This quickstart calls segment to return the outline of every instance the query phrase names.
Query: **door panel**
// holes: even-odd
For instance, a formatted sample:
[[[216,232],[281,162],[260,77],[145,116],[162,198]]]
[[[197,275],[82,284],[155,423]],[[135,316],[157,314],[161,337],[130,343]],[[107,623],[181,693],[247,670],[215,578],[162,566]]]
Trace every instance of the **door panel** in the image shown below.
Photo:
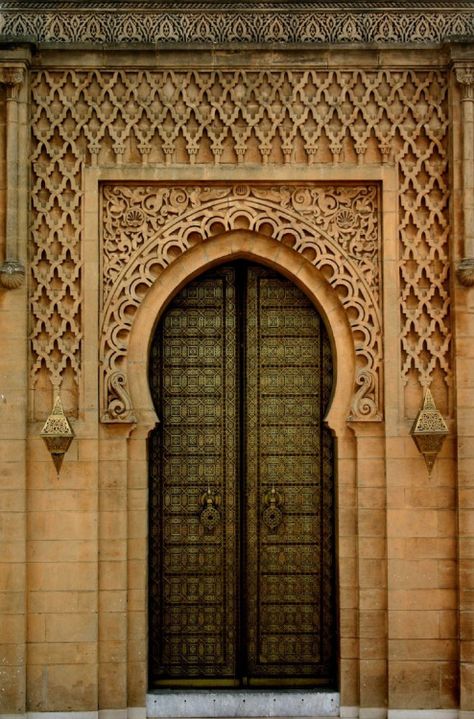
[[[161,423],[150,439],[150,562],[149,566],[150,616],[150,674],[153,681],[213,677],[234,678],[237,672],[238,538],[235,529],[237,522],[237,404],[235,271],[227,268],[190,284],[175,299],[161,322],[152,347],[150,380]],[[208,489],[218,512],[216,526],[208,532],[201,518]]]
[[[305,295],[287,279],[262,267],[239,263],[214,270],[191,283],[175,298],[159,324],[152,347],[149,378],[161,423],[150,438],[150,678],[151,684],[195,683],[263,684],[288,683],[330,684],[334,678],[335,652],[333,488],[332,438],[322,422],[332,388],[331,351],[323,321]]]
[[[332,486],[324,482],[324,461],[331,444],[330,435],[323,428],[323,414],[328,403],[332,384],[328,339],[321,319],[305,295],[289,281],[262,268],[249,268],[247,284],[246,342],[246,413],[244,427],[246,466],[245,514],[247,518],[246,561],[248,674],[250,682],[272,677],[306,677],[331,678],[332,660],[323,641],[326,632],[332,638],[334,630],[331,598],[329,614],[322,605],[322,595],[326,592],[332,593],[332,582],[323,584],[333,573],[333,555],[323,553],[323,511],[332,516]],[[265,510],[271,505],[273,489],[277,514],[275,522],[266,522]],[[332,543],[332,523],[326,523],[324,530],[330,534],[324,541]],[[330,461],[325,471],[332,481]]]

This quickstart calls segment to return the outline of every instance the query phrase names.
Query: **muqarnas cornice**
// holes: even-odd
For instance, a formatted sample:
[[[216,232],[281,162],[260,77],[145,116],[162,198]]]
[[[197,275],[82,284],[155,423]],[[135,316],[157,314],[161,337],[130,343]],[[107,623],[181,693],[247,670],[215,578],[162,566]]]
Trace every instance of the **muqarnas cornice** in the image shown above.
[[[474,36],[474,15],[471,2],[450,2],[427,3],[422,2],[348,3],[312,2],[302,3],[280,2],[259,3],[199,2],[174,3],[130,2],[105,3],[91,2],[3,2],[0,20],[0,36],[4,39],[22,39],[40,43],[101,45],[106,44],[206,44],[264,44],[317,45],[331,43],[427,44]]]

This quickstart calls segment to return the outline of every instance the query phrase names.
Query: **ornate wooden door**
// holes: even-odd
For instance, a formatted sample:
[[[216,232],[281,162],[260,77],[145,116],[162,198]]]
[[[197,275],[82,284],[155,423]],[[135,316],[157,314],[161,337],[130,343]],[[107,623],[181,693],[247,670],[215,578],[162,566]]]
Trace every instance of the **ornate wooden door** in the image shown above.
[[[237,263],[210,271],[185,287],[169,306],[156,331],[151,351],[150,381],[160,423],[150,438],[149,641],[150,677],[151,685],[261,685],[334,684],[336,647],[334,564],[334,491],[332,438],[322,422],[332,388],[331,348],[324,325],[313,305],[293,283],[272,271],[259,266]]]

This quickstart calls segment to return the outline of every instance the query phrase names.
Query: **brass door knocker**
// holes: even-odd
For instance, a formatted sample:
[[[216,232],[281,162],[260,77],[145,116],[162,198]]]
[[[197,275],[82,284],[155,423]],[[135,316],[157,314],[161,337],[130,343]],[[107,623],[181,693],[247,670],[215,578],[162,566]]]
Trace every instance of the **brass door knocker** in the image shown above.
[[[283,496],[272,487],[271,491],[267,492],[264,496],[265,509],[263,511],[262,518],[264,523],[270,531],[276,531],[282,522],[283,520],[283,512],[281,508],[283,505]]]
[[[210,488],[202,495],[201,501],[203,508],[200,513],[200,521],[201,523],[207,531],[214,531],[215,528],[219,523],[221,519],[221,515],[219,510],[216,505],[218,504],[217,497],[213,495]]]

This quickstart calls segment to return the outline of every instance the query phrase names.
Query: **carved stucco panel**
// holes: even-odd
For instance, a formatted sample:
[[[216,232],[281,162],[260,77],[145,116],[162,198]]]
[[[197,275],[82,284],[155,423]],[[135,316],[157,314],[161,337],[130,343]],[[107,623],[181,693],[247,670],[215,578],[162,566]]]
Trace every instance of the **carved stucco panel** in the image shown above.
[[[129,422],[134,420],[127,379],[127,350],[130,331],[136,311],[154,281],[173,260],[194,245],[222,232],[238,229],[246,229],[267,235],[299,252],[322,273],[336,291],[347,313],[353,333],[356,356],[356,378],[350,414],[351,419],[374,421],[381,418],[382,331],[379,206],[379,188],[376,184],[362,185],[259,185],[133,186],[109,184],[103,186],[102,307],[100,357],[102,372],[102,420],[106,422]]]
[[[83,202],[82,172],[85,165],[137,167],[170,165],[263,165],[336,164],[355,165],[395,162],[399,176],[398,206],[401,376],[405,389],[407,415],[415,416],[424,389],[431,386],[444,413],[448,412],[451,377],[449,266],[449,216],[447,72],[436,70],[213,70],[206,71],[104,70],[78,71],[70,70],[40,70],[32,73],[33,112],[32,263],[31,280],[33,384],[35,389],[61,383],[72,390],[78,410],[81,367],[82,318],[82,224]]]

